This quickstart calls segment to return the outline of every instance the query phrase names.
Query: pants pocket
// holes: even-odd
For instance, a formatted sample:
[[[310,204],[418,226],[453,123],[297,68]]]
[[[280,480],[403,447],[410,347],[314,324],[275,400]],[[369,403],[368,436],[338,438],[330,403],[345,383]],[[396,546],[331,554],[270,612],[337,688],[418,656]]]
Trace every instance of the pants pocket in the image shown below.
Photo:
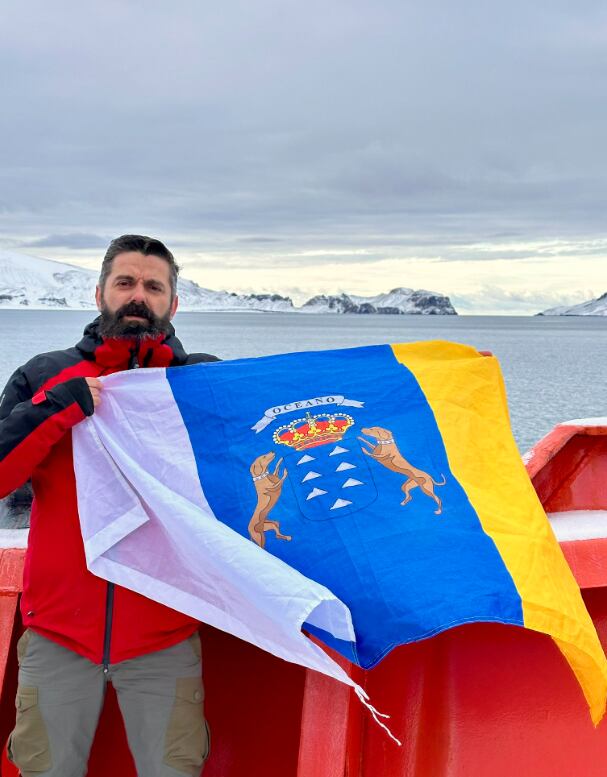
[[[19,769],[24,777],[47,771],[51,768],[51,760],[49,740],[45,725],[38,704],[38,689],[34,687],[19,687],[17,691],[16,704],[17,712],[16,725],[10,736],[8,744],[8,757]]]
[[[202,656],[201,642],[200,635],[198,631],[197,631],[189,638],[189,642],[195,655],[197,659],[201,660]]]
[[[166,734],[164,762],[176,770],[193,777],[198,777],[205,761],[209,754],[210,744],[208,729],[204,716],[203,707],[204,693],[201,676],[189,678],[180,678],[176,680],[176,689],[175,698]]]
[[[17,643],[17,658],[20,666],[25,656],[27,648],[31,635],[31,631],[28,629],[26,629],[19,639]]]

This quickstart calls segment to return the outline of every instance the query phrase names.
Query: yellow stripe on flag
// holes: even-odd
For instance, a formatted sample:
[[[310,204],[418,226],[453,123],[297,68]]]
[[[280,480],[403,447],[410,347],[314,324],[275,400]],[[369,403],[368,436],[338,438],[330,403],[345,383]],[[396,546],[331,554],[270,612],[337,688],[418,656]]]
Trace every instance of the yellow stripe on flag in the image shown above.
[[[396,358],[410,369],[418,381],[434,414],[445,445],[451,470],[465,491],[486,533],[491,536],[521,597],[525,627],[551,636],[572,668],[587,700],[593,722],[597,725],[604,713],[607,697],[607,662],[594,626],[583,601],[579,588],[556,540],[544,511],[527,474],[511,432],[504,384],[497,358],[483,356],[473,347],[444,341],[392,345]]]

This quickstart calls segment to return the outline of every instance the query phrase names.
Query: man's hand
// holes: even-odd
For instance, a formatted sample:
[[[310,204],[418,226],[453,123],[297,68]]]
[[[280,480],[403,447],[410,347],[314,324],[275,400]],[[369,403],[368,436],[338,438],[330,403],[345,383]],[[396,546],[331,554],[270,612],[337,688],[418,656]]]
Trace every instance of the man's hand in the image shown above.
[[[103,387],[102,383],[99,379],[91,377],[86,377],[85,380],[89,387],[93,399],[94,409],[100,404],[101,400],[101,391]]]

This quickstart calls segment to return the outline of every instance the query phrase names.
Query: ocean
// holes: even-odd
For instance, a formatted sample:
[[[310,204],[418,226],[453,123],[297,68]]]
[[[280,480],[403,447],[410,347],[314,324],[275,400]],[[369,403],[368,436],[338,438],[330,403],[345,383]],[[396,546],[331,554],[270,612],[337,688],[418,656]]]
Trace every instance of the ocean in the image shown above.
[[[364,345],[442,339],[464,343],[492,352],[500,361],[507,389],[513,432],[520,451],[524,452],[558,423],[575,418],[607,415],[607,317],[528,317],[335,315],[280,313],[220,312],[216,313],[178,313],[174,321],[177,332],[187,351],[204,351],[228,359],[266,355],[284,352],[352,347]],[[0,385],[4,386],[14,369],[38,353],[72,345],[79,339],[85,324],[94,317],[94,312],[0,310]]]

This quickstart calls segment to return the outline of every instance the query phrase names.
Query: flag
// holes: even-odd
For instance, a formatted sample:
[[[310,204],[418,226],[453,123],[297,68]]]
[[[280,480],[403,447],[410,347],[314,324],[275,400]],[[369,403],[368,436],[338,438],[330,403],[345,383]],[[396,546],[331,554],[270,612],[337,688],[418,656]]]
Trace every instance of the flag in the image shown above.
[[[437,341],[279,355],[182,367],[121,372],[104,379],[103,401],[93,416],[73,430],[79,508],[87,562],[93,572],[247,640],[279,656],[353,684],[344,671],[300,631],[303,627],[359,666],[371,668],[394,647],[426,638],[451,627],[472,622],[496,622],[528,628],[551,636],[573,669],[597,724],[603,714],[607,695],[607,662],[577,586],[528,477],[511,433],[504,386],[497,360],[464,345]]]

